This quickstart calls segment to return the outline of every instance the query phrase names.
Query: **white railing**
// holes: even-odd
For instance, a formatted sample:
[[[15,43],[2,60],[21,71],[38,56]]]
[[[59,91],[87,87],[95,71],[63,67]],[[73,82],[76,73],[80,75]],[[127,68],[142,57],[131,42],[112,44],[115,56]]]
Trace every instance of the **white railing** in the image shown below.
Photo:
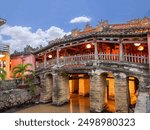
[[[36,68],[37,70],[43,68],[44,67],[44,63],[36,63]]]
[[[74,65],[83,64],[85,60],[86,61],[91,61],[93,60],[94,62],[95,58],[95,55],[92,53],[89,54],[79,55],[70,56],[66,57],[60,57],[58,62],[60,66],[61,65]],[[144,56],[133,55],[131,54],[127,54],[125,55],[124,55],[122,63],[123,62],[128,62],[137,63],[146,64],[150,63],[148,61],[148,57]],[[99,53],[98,55],[98,59],[99,61],[103,60],[108,61],[120,61],[120,57],[119,56],[121,55],[117,54],[111,54]],[[47,67],[56,65],[57,64],[56,59],[51,59],[53,60],[49,60],[47,61],[45,66]],[[37,70],[39,68],[43,68],[44,66],[44,64],[42,63],[41,63],[36,66]]]
[[[101,60],[108,60],[115,61],[119,61],[119,54],[109,54],[101,53],[99,54],[98,55],[98,59]]]
[[[73,56],[63,57],[59,59],[59,64],[77,64],[82,61],[85,61],[94,60],[94,55],[95,54],[91,53],[90,54],[78,55]]]
[[[127,54],[125,55],[124,56],[124,61],[127,62],[140,63],[144,64],[148,64],[148,57],[144,56],[134,55],[136,54],[132,55],[134,54]]]
[[[46,63],[47,68],[48,66],[52,66],[57,64],[56,59],[51,59],[53,60],[48,60]]]

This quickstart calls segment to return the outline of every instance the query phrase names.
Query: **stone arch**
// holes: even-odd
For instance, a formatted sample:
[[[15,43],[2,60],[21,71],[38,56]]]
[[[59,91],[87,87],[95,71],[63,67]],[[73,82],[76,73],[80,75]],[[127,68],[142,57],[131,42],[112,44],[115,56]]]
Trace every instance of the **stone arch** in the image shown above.
[[[70,96],[70,112],[74,112],[78,111],[80,112],[84,112],[88,110],[89,111],[90,104],[89,103],[90,86],[90,78],[88,73],[70,73],[69,76],[69,80]],[[75,106],[77,107],[74,107]]]
[[[131,111],[133,107],[134,108],[136,104],[138,92],[139,92],[139,84],[140,82],[138,77],[133,75],[129,75],[127,78],[129,90],[129,97],[130,95],[129,100],[129,106],[131,109]]]
[[[90,76],[90,111],[99,112],[104,112],[105,109],[106,111],[107,105],[107,99],[106,101],[107,93],[106,95],[107,89],[107,76],[111,74],[113,75],[113,72],[110,71],[109,73],[109,71],[99,70],[98,69],[94,71],[93,70]]]
[[[100,74],[101,77],[103,81],[104,93],[104,105],[105,103],[104,107],[104,111],[115,112],[115,92],[114,88],[115,90],[114,85],[114,76],[113,72],[109,71],[105,72],[104,72]]]

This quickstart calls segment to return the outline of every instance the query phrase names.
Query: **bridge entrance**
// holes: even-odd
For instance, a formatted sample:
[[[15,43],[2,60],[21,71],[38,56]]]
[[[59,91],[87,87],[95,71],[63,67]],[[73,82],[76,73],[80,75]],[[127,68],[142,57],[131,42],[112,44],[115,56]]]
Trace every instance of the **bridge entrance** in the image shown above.
[[[129,76],[128,79],[129,93],[129,98],[130,96],[129,101],[129,106],[132,111],[135,107],[137,99],[137,97],[139,89],[139,81],[136,77],[132,76]]]
[[[110,112],[115,112],[115,94],[114,81],[114,77],[112,73],[108,73],[105,80],[106,80],[105,92],[105,96],[106,110]]]
[[[77,111],[82,112],[86,112],[90,110],[89,96],[90,90],[90,80],[88,74],[70,74],[69,79],[69,86],[70,92],[69,90],[70,96],[70,112],[75,112]]]
[[[79,106],[80,112],[85,112],[87,110],[87,106],[89,110],[90,108],[90,87],[92,87],[90,81],[91,83],[90,78],[88,74],[71,74],[69,80],[70,98],[70,107],[72,107],[72,112],[73,110],[73,106],[74,106],[78,104]],[[104,105],[103,106],[103,112],[115,112],[115,94],[114,81],[114,77],[112,73],[104,73],[100,75],[102,84],[98,86],[101,88],[103,88],[103,94],[101,94],[100,90],[93,94],[97,95],[97,93],[99,93],[98,96],[100,93],[100,97],[98,98],[103,99],[101,98],[105,99],[102,101]],[[96,84],[97,84],[96,80],[95,83]],[[77,105],[76,107],[78,107]]]

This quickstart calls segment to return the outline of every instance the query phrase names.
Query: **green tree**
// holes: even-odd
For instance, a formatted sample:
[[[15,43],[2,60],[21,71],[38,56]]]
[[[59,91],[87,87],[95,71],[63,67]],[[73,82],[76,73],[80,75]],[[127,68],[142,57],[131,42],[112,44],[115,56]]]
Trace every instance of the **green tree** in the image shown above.
[[[32,64],[21,64],[17,65],[16,67],[14,67],[12,71],[13,71],[13,74],[14,78],[18,77],[16,78],[21,78],[22,80],[22,85],[24,85],[26,77],[26,72],[30,72],[33,73],[33,71],[28,69],[28,67],[32,66]]]
[[[0,79],[3,80],[6,78],[6,71],[2,68],[0,68]]]

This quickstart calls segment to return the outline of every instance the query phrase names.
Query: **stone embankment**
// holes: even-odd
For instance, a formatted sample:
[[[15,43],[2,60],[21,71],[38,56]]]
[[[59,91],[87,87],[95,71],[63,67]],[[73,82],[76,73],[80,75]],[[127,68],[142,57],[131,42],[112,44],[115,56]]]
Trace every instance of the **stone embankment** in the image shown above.
[[[25,104],[34,103],[35,101],[35,96],[36,98],[39,94],[39,90],[37,88],[35,94],[31,93],[27,88],[21,89],[17,88],[19,81],[16,82],[16,80],[7,80],[5,81],[0,81],[0,112],[4,112],[10,108],[12,108],[20,106]]]
[[[25,89],[14,89],[10,90],[5,90],[0,92],[0,110],[3,111],[6,109],[11,108],[15,106],[18,106],[22,104],[29,103],[32,101],[32,95]]]

